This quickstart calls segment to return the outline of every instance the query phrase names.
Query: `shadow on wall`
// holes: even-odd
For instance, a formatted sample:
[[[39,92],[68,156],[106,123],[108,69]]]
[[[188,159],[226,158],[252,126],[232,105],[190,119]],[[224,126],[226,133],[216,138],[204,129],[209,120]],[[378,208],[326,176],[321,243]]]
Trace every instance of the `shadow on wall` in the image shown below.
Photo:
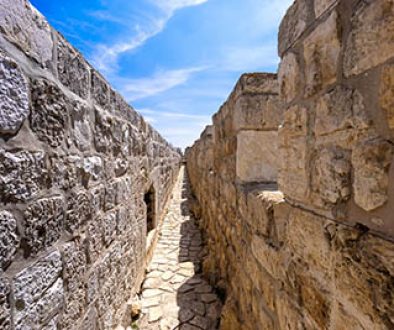
[[[190,211],[190,201],[192,197],[190,191],[187,176],[185,175],[182,188],[182,197],[184,200],[181,204],[181,215],[190,219],[182,223],[180,245],[178,261],[181,267],[183,265],[188,266],[192,263],[194,267],[194,276],[188,279],[185,283],[181,285],[177,291],[177,303],[180,308],[179,313],[179,318],[180,324],[176,329],[187,329],[187,325],[191,325],[203,329],[219,329],[220,325],[220,316],[222,307],[222,303],[218,300],[218,296],[202,275],[202,263],[204,255],[202,236],[193,216]]]

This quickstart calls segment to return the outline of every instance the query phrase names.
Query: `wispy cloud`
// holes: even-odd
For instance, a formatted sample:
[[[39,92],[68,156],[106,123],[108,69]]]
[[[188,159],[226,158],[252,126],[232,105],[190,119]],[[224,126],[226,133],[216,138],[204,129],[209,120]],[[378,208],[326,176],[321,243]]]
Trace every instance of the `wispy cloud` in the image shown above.
[[[109,45],[99,44],[91,56],[91,61],[95,67],[105,74],[115,73],[118,68],[118,59],[121,54],[132,51],[142,46],[151,38],[163,31],[167,23],[172,17],[176,11],[182,8],[199,5],[201,5],[209,0],[150,0],[161,12],[158,16],[148,20],[143,26],[139,25],[130,26],[129,29],[132,31],[133,35],[130,39],[124,42],[120,42]],[[115,17],[104,11],[91,12],[91,14],[97,18],[106,19],[106,18],[123,25],[125,21]]]
[[[130,102],[141,99],[164,92],[175,87],[186,83],[193,74],[205,70],[207,67],[191,67],[193,68],[188,68],[173,70],[162,70],[158,71],[151,77],[135,79],[123,78],[118,78],[116,82],[117,85],[121,86],[121,91],[124,97]]]
[[[155,111],[150,109],[146,109],[145,108],[141,109],[138,109],[138,113],[139,112],[144,115],[152,116],[152,115],[175,119],[179,118],[184,119],[195,119],[200,120],[209,121],[211,117],[208,115],[203,115],[184,113],[175,112],[161,111]]]

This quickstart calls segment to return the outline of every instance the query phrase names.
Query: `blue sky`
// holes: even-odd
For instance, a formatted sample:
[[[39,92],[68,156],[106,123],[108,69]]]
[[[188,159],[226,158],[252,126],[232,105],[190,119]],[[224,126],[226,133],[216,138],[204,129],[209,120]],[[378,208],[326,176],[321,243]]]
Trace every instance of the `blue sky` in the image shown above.
[[[211,117],[226,99],[242,73],[260,71],[275,72],[279,61],[277,55],[277,34],[280,21],[293,0],[83,0],[56,1],[48,0],[32,0],[33,5],[45,15],[51,24],[65,36],[108,80],[126,99],[139,112],[166,138],[174,145],[184,148],[198,138],[205,125],[211,124]]]

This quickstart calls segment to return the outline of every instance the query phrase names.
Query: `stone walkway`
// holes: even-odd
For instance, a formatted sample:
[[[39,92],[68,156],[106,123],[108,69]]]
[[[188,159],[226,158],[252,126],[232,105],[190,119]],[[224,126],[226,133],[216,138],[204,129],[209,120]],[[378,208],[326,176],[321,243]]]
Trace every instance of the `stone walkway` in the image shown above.
[[[160,330],[170,330],[177,329],[181,330],[218,329],[221,309],[221,303],[213,289],[203,278],[201,272],[201,264],[203,253],[201,234],[193,218],[190,214],[188,206],[189,188],[184,168],[182,167],[173,192],[173,197],[170,203],[168,212],[164,220],[157,247],[154,252],[153,258],[149,266],[147,275],[142,287],[141,301],[142,305],[142,315],[137,324],[139,329]]]

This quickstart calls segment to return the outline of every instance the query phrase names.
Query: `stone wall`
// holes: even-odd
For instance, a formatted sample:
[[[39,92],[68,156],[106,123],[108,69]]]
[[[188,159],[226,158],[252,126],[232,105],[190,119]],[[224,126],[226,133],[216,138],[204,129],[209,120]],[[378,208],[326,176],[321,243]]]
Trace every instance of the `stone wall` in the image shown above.
[[[282,59],[278,74],[279,108],[273,114],[268,102],[263,105],[247,94],[244,108],[234,101],[244,77],[201,137],[187,153],[187,165],[191,183],[198,202],[194,207],[206,236],[208,255],[203,268],[214,283],[226,292],[227,297],[222,319],[222,329],[392,329],[394,325],[394,222],[394,127],[393,123],[394,89],[394,2],[390,0],[360,1],[298,0],[291,6],[282,22],[279,33],[279,53]],[[281,121],[277,142],[273,136],[250,137],[259,142],[242,144],[235,129],[244,119],[236,113],[255,116],[249,120],[258,126],[251,129],[260,132],[265,131],[265,121],[260,120],[268,112],[270,117]],[[246,167],[243,172],[254,173],[256,180],[239,180],[239,161]],[[277,186],[258,173],[269,172],[277,164]],[[259,93],[264,94],[263,87],[267,78],[263,78],[256,87]],[[251,167],[240,159],[239,154],[252,158]],[[265,146],[278,143],[278,151],[267,150]],[[255,159],[260,159],[260,168],[256,166]]]
[[[0,0],[0,328],[6,330],[29,329],[110,329],[129,318],[127,301],[139,290],[147,259],[146,207],[143,196],[148,190],[154,192],[155,226],[159,225],[179,167],[180,155],[136,112],[123,99],[83,58],[26,0]],[[154,242],[155,230],[150,235],[149,242]]]

